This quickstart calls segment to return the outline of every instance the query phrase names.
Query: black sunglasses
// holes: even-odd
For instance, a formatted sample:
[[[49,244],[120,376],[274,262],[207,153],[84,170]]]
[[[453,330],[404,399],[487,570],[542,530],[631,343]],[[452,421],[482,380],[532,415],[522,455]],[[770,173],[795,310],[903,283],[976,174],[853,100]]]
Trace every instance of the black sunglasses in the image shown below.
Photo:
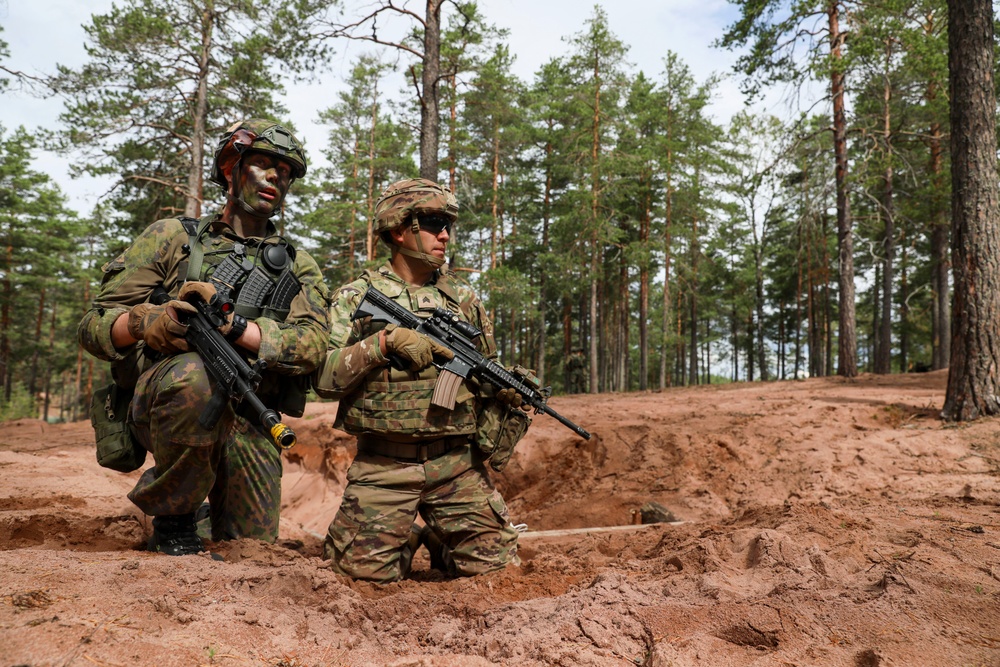
[[[451,219],[441,216],[429,216],[427,217],[418,217],[419,227],[423,230],[435,235],[439,234],[444,230],[451,234],[453,223]]]

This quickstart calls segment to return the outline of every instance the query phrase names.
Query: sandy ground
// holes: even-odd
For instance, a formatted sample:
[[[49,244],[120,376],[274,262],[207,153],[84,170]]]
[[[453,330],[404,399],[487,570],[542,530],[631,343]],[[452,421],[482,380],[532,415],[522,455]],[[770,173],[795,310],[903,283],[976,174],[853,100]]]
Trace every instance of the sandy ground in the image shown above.
[[[521,539],[521,566],[473,579],[443,580],[420,553],[412,580],[381,587],[333,575],[320,557],[320,540],[338,505],[354,441],[332,427],[331,404],[310,404],[306,417],[292,422],[301,440],[286,462],[282,537],[275,546],[247,540],[211,545],[226,561],[200,556],[168,558],[140,549],[152,527],[124,497],[137,475],[109,472],[95,464],[90,424],[47,425],[31,420],[0,425],[0,665],[60,666],[201,665],[289,667],[387,665],[405,667],[514,665],[909,666],[1000,666],[1000,425],[994,418],[959,426],[939,422],[947,375],[940,373],[705,387],[646,393],[558,397],[552,406],[596,434],[586,443],[548,417],[538,417],[507,471],[497,477],[515,519],[531,528]],[[671,509],[679,523],[631,526],[635,511],[651,500]]]

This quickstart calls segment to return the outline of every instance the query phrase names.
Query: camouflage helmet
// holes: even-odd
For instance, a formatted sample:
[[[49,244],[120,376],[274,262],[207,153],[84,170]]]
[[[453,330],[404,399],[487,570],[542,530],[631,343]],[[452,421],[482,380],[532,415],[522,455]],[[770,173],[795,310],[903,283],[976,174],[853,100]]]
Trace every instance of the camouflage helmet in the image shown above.
[[[248,119],[234,124],[221,137],[215,150],[210,176],[210,180],[228,190],[228,181],[225,174],[235,166],[246,152],[251,151],[268,153],[282,158],[292,166],[292,177],[298,179],[305,175],[307,167],[304,151],[300,142],[286,129],[273,121],[264,119]]]
[[[390,185],[381,195],[375,204],[374,217],[374,232],[378,234],[394,229],[402,224],[414,213],[418,217],[428,214],[440,214],[455,222],[457,218],[458,206],[457,199],[448,188],[423,178],[400,180]]]

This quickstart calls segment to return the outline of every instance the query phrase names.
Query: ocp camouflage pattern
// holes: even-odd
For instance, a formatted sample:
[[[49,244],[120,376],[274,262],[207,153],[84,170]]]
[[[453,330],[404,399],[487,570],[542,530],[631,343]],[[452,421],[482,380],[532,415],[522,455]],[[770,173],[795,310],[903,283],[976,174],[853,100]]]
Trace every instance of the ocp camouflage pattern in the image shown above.
[[[369,284],[417,315],[429,316],[436,307],[446,308],[484,332],[475,343],[483,355],[495,359],[496,351],[492,325],[481,303],[472,290],[451,271],[438,272],[432,282],[420,287],[408,285],[386,263],[375,271],[368,271],[360,278],[340,288],[334,296],[330,311],[330,343],[325,362],[313,381],[318,395],[340,401],[336,425],[354,434],[373,434],[395,441],[409,441],[475,432],[483,398],[491,398],[492,392],[472,380],[464,381],[458,393],[456,410],[447,411],[431,406],[430,401],[439,371],[433,366],[418,372],[389,368],[378,346],[378,333],[386,324],[369,321],[352,321],[351,317],[361,300]]]
[[[472,445],[466,445],[425,463],[406,463],[360,451],[348,472],[348,482],[338,514],[328,530],[323,550],[334,571],[354,578],[383,583],[399,580],[408,574],[409,563],[404,554],[413,522],[418,513],[442,539],[449,552],[453,575],[473,576],[500,569],[516,559],[518,534],[511,524],[508,510],[502,496],[494,487],[484,467],[482,454]]]
[[[446,188],[430,180],[417,178],[399,181],[389,186],[376,203],[374,214],[374,230],[376,234],[395,228],[404,222],[412,213],[416,213],[418,217],[426,212],[441,213],[453,220],[457,217],[458,205],[456,197]]]
[[[492,484],[477,442],[482,434],[492,429],[497,411],[483,408],[493,405],[492,389],[468,380],[462,383],[453,412],[431,407],[431,395],[439,373],[434,366],[416,373],[391,369],[378,349],[378,332],[385,324],[350,320],[370,284],[414,313],[429,315],[437,306],[449,309],[484,332],[475,343],[484,356],[497,357],[492,325],[478,297],[452,271],[438,271],[429,283],[420,287],[406,284],[387,263],[337,291],[332,301],[330,346],[325,363],[313,380],[319,395],[340,400],[336,424],[365,440],[348,472],[348,483],[339,512],[330,526],[324,549],[335,571],[357,578],[381,582],[396,581],[407,574],[408,560],[404,557],[413,523],[418,514],[438,533],[448,550],[455,575],[473,575],[499,569],[516,558],[517,534],[510,525],[506,504]],[[364,448],[368,442],[413,443],[424,442],[457,435],[466,435],[469,442],[421,464],[375,455]]]

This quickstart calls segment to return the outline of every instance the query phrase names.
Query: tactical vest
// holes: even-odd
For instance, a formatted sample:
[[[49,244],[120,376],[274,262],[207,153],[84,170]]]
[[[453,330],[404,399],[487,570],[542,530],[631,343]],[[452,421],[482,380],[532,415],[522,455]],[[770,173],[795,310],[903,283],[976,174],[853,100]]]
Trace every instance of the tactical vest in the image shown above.
[[[212,216],[200,220],[189,218],[179,218],[189,236],[187,270],[182,266],[178,276],[185,280],[203,281],[211,280],[223,296],[233,301],[236,313],[250,320],[263,316],[283,323],[289,314],[291,302],[302,288],[293,271],[295,249],[282,238],[279,243],[249,243],[238,242],[216,251],[206,249],[202,241],[213,221]]]
[[[454,409],[450,411],[430,404],[439,371],[433,365],[417,373],[384,366],[373,370],[351,394],[343,399],[339,419],[346,431],[353,434],[372,434],[386,440],[404,443],[455,435],[467,435],[475,432],[480,403],[469,380],[463,381],[458,391]],[[474,312],[463,312],[447,274],[440,274],[436,286],[420,288],[421,296],[435,291],[435,299],[421,300],[414,312],[419,316],[429,316],[435,307],[444,307],[472,323]],[[387,278],[376,271],[366,270],[361,277],[367,285],[372,285],[408,309],[412,309],[406,286]],[[362,337],[366,338],[384,327],[383,323],[367,322],[362,325]],[[469,303],[468,310],[473,311],[475,306]]]
[[[247,243],[223,244],[219,250],[206,249],[202,242],[214,219],[210,216],[200,220],[189,218],[179,218],[189,237],[187,267],[179,265],[178,280],[212,281],[221,294],[234,302],[235,312],[251,320],[263,317],[283,322],[290,313],[291,302],[302,288],[293,271],[295,249],[281,238],[281,243]],[[308,376],[285,376],[265,372],[256,393],[264,403],[282,413],[297,417],[302,416],[307,399]],[[244,406],[240,404],[236,411],[254,423],[257,417],[241,411]]]

